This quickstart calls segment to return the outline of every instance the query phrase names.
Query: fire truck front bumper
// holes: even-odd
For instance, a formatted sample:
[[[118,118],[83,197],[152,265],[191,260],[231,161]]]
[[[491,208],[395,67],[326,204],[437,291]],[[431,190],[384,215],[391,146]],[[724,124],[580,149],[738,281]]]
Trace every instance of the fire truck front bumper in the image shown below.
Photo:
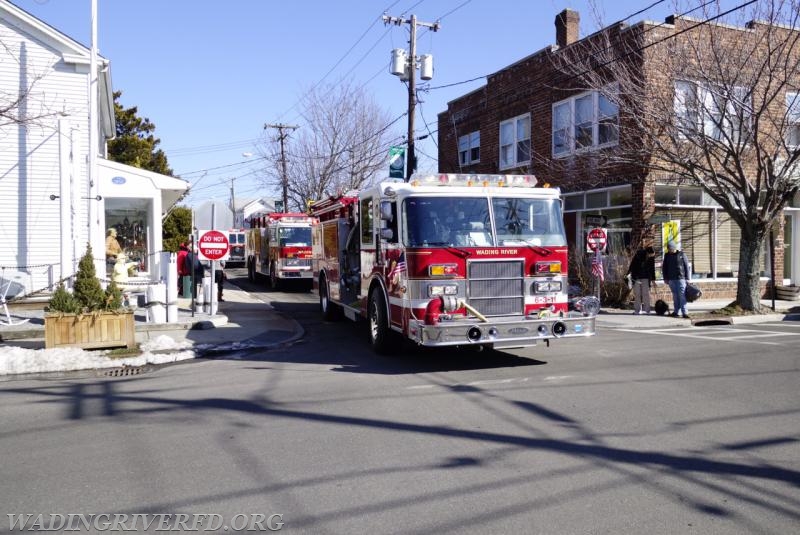
[[[592,337],[595,333],[595,323],[596,315],[585,315],[579,312],[570,312],[563,316],[555,315],[540,318],[535,316],[522,317],[518,316],[490,317],[485,322],[472,318],[457,317],[452,319],[442,318],[435,324],[428,324],[418,320],[412,321],[409,327],[409,337],[420,345],[430,347],[445,346],[490,345],[497,349],[534,346],[540,341],[562,338]]]
[[[313,280],[313,274],[310,268],[288,268],[284,267],[277,270],[277,277],[280,279],[304,279]]]

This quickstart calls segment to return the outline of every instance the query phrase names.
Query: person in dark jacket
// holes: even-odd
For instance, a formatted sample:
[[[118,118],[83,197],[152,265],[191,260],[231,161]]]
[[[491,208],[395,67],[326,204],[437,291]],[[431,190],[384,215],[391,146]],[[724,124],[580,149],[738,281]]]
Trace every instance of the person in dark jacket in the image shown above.
[[[193,251],[188,252],[185,257],[185,271],[190,274],[194,275],[192,291],[192,298],[197,299],[197,287],[202,284],[202,282],[205,272],[205,267],[199,259],[197,248],[196,246]]]
[[[665,283],[669,285],[673,298],[673,311],[672,316],[677,318],[680,314],[684,318],[689,318],[686,308],[686,299],[685,294],[687,281],[691,275],[689,264],[686,255],[680,250],[674,241],[669,241],[667,245],[668,252],[664,255],[662,267],[662,272]]]
[[[225,261],[220,261],[214,274],[215,282],[217,286],[217,298],[218,302],[224,301],[223,296],[223,291],[224,281],[226,280],[226,276],[224,273]]]
[[[655,279],[655,249],[651,246],[645,246],[638,250],[631,261],[627,274],[631,276],[633,283],[632,288],[634,296],[634,314],[650,314],[651,309],[650,302],[650,290]]]

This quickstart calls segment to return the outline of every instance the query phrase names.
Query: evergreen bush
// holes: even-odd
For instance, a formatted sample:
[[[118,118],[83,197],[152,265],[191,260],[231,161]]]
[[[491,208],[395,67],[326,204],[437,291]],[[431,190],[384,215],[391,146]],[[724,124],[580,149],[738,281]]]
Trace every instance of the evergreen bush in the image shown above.
[[[123,309],[123,297],[121,291],[114,281],[110,282],[106,290],[103,289],[97,276],[91,246],[87,245],[87,251],[80,260],[72,294],[68,292],[61,282],[48,304],[48,312],[73,313],[89,313],[101,311],[118,311]]]

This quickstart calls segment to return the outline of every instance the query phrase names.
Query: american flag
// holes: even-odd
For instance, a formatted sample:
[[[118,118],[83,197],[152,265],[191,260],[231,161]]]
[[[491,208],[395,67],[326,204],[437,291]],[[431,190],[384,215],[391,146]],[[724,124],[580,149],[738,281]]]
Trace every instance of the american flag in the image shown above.
[[[591,271],[592,275],[599,279],[600,281],[604,281],[604,272],[603,267],[602,256],[600,252],[596,251],[594,256],[592,257],[591,266]]]
[[[406,264],[404,252],[401,253],[395,264],[387,275],[387,280],[392,280],[396,276],[398,276],[406,271]]]

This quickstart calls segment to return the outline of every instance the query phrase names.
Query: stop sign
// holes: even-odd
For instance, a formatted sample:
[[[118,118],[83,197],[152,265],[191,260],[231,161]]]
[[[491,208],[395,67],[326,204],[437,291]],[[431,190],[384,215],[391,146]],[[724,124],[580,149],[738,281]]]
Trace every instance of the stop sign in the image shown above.
[[[587,245],[591,251],[602,251],[605,249],[607,240],[607,234],[605,229],[598,227],[590,229],[587,235]]]
[[[209,230],[205,231],[200,231],[200,236],[198,242],[199,255],[200,259],[213,261],[222,260],[228,257],[229,251],[229,242],[227,236],[221,232],[214,230]]]

